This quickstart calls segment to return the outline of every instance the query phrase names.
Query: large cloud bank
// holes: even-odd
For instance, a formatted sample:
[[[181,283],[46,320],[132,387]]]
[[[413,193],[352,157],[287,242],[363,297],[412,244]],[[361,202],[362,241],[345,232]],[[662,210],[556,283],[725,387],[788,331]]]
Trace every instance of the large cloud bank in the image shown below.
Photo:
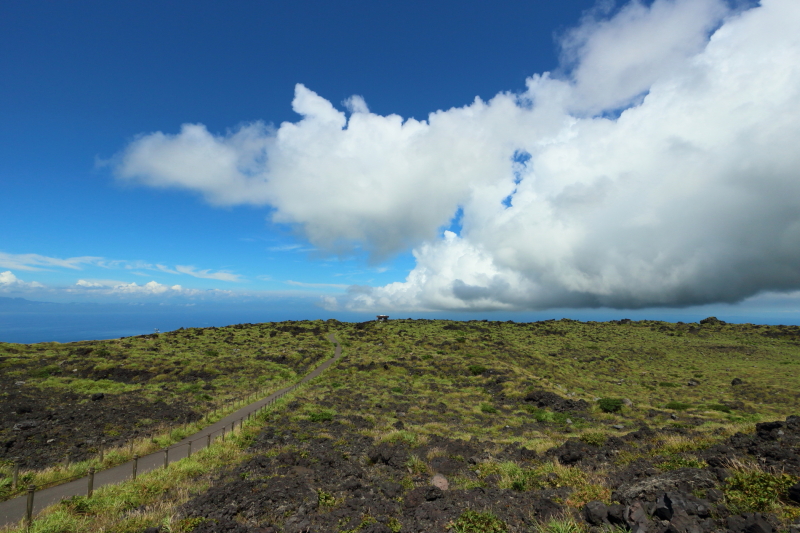
[[[213,205],[271,205],[275,221],[298,225],[312,244],[331,253],[365,248],[377,260],[412,247],[417,263],[407,280],[382,287],[356,288],[330,305],[356,309],[529,309],[594,306],[628,308],[734,302],[763,291],[786,291],[800,288],[800,29],[800,3],[795,0],[763,0],[762,5],[736,13],[719,0],[657,0],[650,6],[632,2],[610,17],[589,15],[563,39],[563,74],[530,77],[522,94],[502,93],[487,102],[478,99],[464,107],[431,113],[426,121],[371,114],[360,96],[349,99],[346,112],[299,84],[292,105],[302,120],[272,128],[256,122],[225,135],[212,135],[203,125],[184,125],[178,134],[151,133],[137,138],[119,156],[116,171],[119,178],[157,187],[177,187],[199,192]],[[460,233],[443,232],[460,208],[463,214]]]

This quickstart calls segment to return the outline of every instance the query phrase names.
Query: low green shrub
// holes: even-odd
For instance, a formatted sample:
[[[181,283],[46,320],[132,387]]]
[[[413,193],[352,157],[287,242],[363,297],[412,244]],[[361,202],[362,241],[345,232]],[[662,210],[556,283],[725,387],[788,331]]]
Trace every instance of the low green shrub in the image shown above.
[[[480,407],[481,412],[489,414],[493,414],[497,413],[497,409],[493,406],[491,404],[483,403]]]
[[[107,357],[111,355],[111,353],[106,346],[101,346],[101,347],[97,349],[94,351],[94,355],[100,357]]]
[[[215,357],[219,356],[219,351],[215,349],[209,349],[205,350],[204,354],[209,357]]]
[[[35,378],[46,378],[54,374],[57,374],[61,372],[61,368],[57,365],[49,365],[43,367],[32,369],[29,373],[30,377]]]
[[[313,422],[320,422],[329,421],[333,420],[333,412],[325,410],[320,410],[322,411],[317,411],[309,413],[309,420]]]
[[[778,513],[783,500],[787,497],[788,489],[797,482],[797,478],[785,473],[773,473],[764,471],[757,468],[746,468],[739,470],[735,470],[732,476],[726,479],[723,488],[728,506],[734,513],[757,512],[762,512]]]
[[[616,398],[602,398],[597,401],[598,405],[601,411],[608,413],[612,413],[621,411],[623,404],[623,400]]]
[[[659,386],[664,387],[668,387],[666,388],[673,387],[679,387],[679,385],[674,383],[668,382],[661,382],[660,381]]]
[[[468,368],[471,374],[476,376],[479,375],[483,374],[487,369],[485,366],[481,365],[470,365]]]
[[[599,447],[604,445],[607,440],[607,435],[603,433],[599,432],[588,432],[590,433],[585,433],[580,436],[580,440],[590,445]]]
[[[507,532],[507,525],[499,518],[494,514],[490,512],[479,512],[471,510],[466,510],[460,515],[458,519],[448,525],[448,530],[454,533],[503,533]]]

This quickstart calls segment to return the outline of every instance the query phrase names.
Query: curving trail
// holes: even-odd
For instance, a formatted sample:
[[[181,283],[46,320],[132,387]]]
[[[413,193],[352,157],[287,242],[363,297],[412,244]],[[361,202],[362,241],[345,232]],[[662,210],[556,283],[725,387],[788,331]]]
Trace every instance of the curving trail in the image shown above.
[[[206,447],[209,435],[217,437],[227,428],[230,432],[230,428],[258,410],[271,403],[305,383],[317,377],[341,357],[341,346],[336,340],[332,332],[327,337],[335,346],[334,356],[321,364],[297,383],[279,390],[262,399],[241,408],[233,413],[174,444],[169,447],[168,463],[171,463],[187,457],[191,440],[193,453]],[[37,491],[34,497],[34,516],[41,510],[66,498],[87,493],[88,476],[70,482]],[[0,502],[0,527],[13,525],[21,521],[25,516],[27,504],[27,495]],[[97,472],[94,477],[94,490],[106,485],[119,483],[132,478],[133,460],[120,465]],[[139,458],[137,466],[137,476],[164,466],[165,454],[162,450]]]

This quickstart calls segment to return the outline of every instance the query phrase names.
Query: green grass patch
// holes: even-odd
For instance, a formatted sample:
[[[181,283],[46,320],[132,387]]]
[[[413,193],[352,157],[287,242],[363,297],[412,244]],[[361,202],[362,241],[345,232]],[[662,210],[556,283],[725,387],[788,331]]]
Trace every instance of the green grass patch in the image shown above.
[[[800,509],[788,501],[787,494],[789,487],[798,482],[798,478],[785,473],[775,473],[765,471],[756,466],[747,465],[733,471],[733,475],[726,479],[723,488],[728,507],[735,513],[755,512],[772,513],[785,516],[796,517],[800,515]]]
[[[600,432],[588,432],[580,435],[580,440],[590,445],[599,447],[603,446],[606,442],[608,437],[606,433]]]
[[[726,405],[720,404],[711,404],[706,406],[706,409],[725,413],[731,413],[732,409],[732,408]]]
[[[660,470],[667,471],[676,470],[682,468],[703,468],[707,466],[706,462],[693,458],[689,458],[674,456],[656,465]]]
[[[489,512],[480,512],[472,510],[466,510],[454,521],[447,526],[449,531],[456,533],[504,533],[508,531],[507,525],[493,513]]]
[[[480,408],[481,412],[489,414],[495,414],[499,411],[492,405],[487,403],[481,403]]]
[[[681,411],[686,410],[692,407],[692,404],[686,403],[685,402],[671,401],[664,405],[664,408],[668,409]]]

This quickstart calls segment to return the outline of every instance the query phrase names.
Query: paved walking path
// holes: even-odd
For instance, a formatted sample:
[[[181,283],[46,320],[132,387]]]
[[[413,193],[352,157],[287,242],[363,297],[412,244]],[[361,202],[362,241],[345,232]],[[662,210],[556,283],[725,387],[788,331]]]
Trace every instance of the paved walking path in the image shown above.
[[[219,438],[225,430],[230,431],[232,426],[238,424],[250,414],[295,389],[300,385],[318,376],[341,357],[341,347],[331,332],[327,338],[336,345],[334,357],[324,362],[295,385],[283,388],[260,400],[243,407],[220,420],[204,428],[198,432],[169,447],[168,459],[169,463],[185,458],[188,454],[190,440],[193,453],[207,446],[208,435],[212,435],[214,439]],[[43,509],[66,498],[78,495],[87,495],[88,476],[80,479],[34,492],[34,516]],[[25,517],[27,502],[27,494],[19,497],[0,503],[0,527],[16,524]],[[133,460],[117,466],[97,472],[94,477],[94,488],[122,482],[132,477]],[[165,454],[163,450],[138,458],[137,476],[164,466]]]

